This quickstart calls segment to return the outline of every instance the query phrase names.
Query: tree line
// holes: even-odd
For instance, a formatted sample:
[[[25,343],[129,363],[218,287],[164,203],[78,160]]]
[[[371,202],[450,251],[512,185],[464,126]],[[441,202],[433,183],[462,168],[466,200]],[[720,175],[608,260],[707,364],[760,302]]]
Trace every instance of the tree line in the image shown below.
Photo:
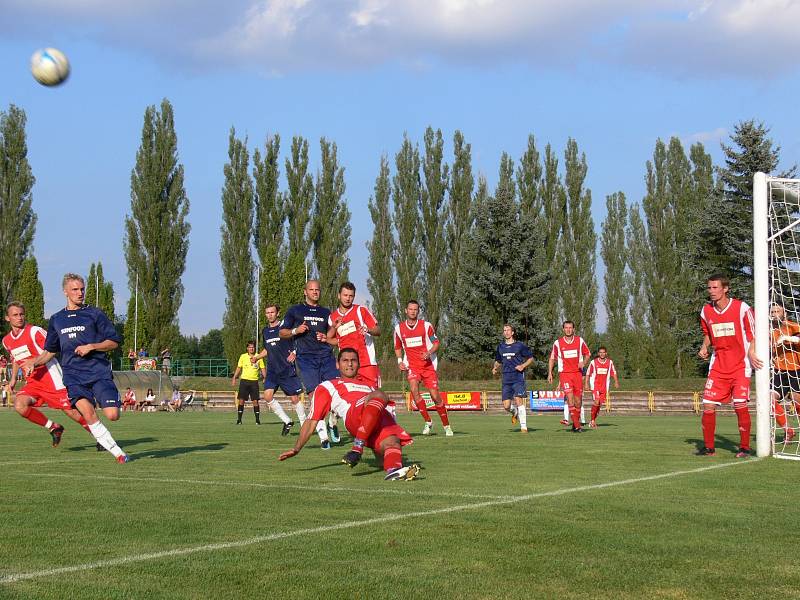
[[[702,367],[693,354],[697,341],[697,314],[704,299],[705,276],[717,270],[731,275],[733,293],[749,301],[752,297],[752,176],[757,170],[792,177],[795,167],[777,173],[781,153],[764,125],[753,120],[737,122],[728,142],[721,144],[726,163],[716,166],[701,142],[686,149],[678,138],[657,142],[644,170],[645,196],[631,204],[622,190],[605,196],[606,216],[597,233],[592,216],[592,192],[586,185],[588,161],[575,139],[567,138],[563,153],[529,135],[522,156],[501,155],[493,190],[484,176],[473,172],[471,145],[459,130],[452,135],[452,155],[446,158],[443,131],[428,126],[419,144],[405,133],[394,156],[381,155],[368,208],[374,228],[366,250],[371,308],[388,332],[409,299],[417,299],[443,339],[443,353],[450,361],[467,362],[490,358],[504,323],[511,322],[539,356],[546,353],[567,318],[592,345],[607,344],[624,376],[677,377],[696,375]],[[321,280],[323,304],[335,305],[339,283],[349,278],[351,231],[345,176],[335,141],[319,139],[319,167],[311,168],[308,139],[295,135],[284,156],[277,133],[253,148],[231,128],[220,196],[222,210],[220,257],[227,294],[221,328],[201,337],[181,335],[177,315],[184,294],[182,279],[189,242],[189,207],[171,105],[167,99],[145,110],[141,139],[131,173],[130,212],[125,219],[123,241],[130,295],[126,316],[115,317],[124,336],[124,348],[146,347],[152,354],[169,345],[175,356],[192,357],[204,352],[223,353],[232,362],[256,332],[256,308],[273,302],[284,308],[302,300],[302,288],[307,277]],[[44,322],[42,288],[32,247],[36,224],[32,191],[35,179],[27,158],[24,111],[13,105],[0,114],[0,252],[0,289],[6,302],[13,298],[26,302],[30,322]],[[99,262],[89,266],[86,301],[114,315],[114,290]],[[607,317],[606,332],[596,332],[597,304],[602,301]],[[391,334],[377,337],[381,356],[391,357]],[[597,250],[605,266],[602,298],[598,298]]]

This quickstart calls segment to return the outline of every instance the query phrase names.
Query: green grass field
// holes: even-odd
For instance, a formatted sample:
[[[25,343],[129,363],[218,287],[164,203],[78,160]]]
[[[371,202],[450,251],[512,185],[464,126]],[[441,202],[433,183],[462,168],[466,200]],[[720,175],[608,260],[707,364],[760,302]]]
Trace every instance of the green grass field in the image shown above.
[[[719,418],[717,457],[693,457],[700,433],[696,417],[601,417],[599,429],[578,435],[565,432],[555,415],[529,417],[529,435],[514,432],[507,417],[452,414],[456,437],[420,436],[406,451],[408,459],[424,465],[420,480],[385,483],[381,469],[369,459],[353,470],[339,463],[347,445],[323,453],[313,441],[299,456],[280,464],[278,453],[292,446],[271,414],[259,428],[248,411],[243,427],[234,426],[234,413],[127,414],[110,429],[135,461],[119,466],[108,453],[95,452],[93,440],[70,421],[60,448],[51,449],[48,435],[9,411],[0,412],[0,522],[0,599],[150,598],[313,598],[800,598],[800,565],[793,553],[798,462],[773,459],[734,459],[738,436],[734,418]],[[413,433],[420,431],[420,417],[401,415],[400,421]]]

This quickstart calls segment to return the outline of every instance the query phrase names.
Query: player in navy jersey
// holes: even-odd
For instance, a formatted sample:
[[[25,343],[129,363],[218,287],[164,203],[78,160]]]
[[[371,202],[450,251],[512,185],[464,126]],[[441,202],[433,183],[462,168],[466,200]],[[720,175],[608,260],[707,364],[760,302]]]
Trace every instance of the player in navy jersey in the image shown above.
[[[279,334],[282,339],[293,340],[296,354],[296,366],[307,394],[311,395],[320,383],[339,376],[332,349],[327,340],[328,322],[330,315],[330,310],[319,305],[321,291],[319,281],[311,280],[306,283],[303,291],[305,299],[304,303],[291,306],[283,318]],[[320,422],[317,429],[322,449],[330,449],[330,443],[325,422]]]
[[[290,398],[301,426],[306,418],[305,408],[299,397],[303,387],[298,378],[293,364],[296,356],[291,340],[281,338],[279,334],[282,322],[278,319],[280,308],[275,304],[268,304],[265,309],[268,326],[263,329],[262,334],[264,349],[258,354],[251,358],[251,362],[267,357],[266,377],[264,384],[264,398],[268,405],[283,423],[282,435],[287,435],[294,424],[279,403],[274,398],[274,394],[278,387]]]
[[[524,370],[533,363],[533,356],[531,350],[522,342],[515,340],[516,331],[512,325],[506,323],[503,327],[503,341],[499,344],[495,353],[495,361],[491,374],[496,375],[498,370],[502,369],[502,398],[504,409],[511,414],[512,424],[520,423],[520,431],[524,433],[528,431],[527,426],[525,402],[524,398],[526,391]],[[512,406],[512,399],[516,400],[516,406]]]
[[[129,462],[129,458],[117,444],[105,426],[97,417],[95,407],[100,405],[105,416],[113,422],[119,419],[121,405],[118,392],[112,378],[111,365],[105,353],[117,348],[121,339],[114,326],[105,314],[98,308],[84,305],[85,283],[80,275],[69,273],[63,277],[63,290],[67,300],[66,308],[51,316],[43,353],[22,363],[26,372],[31,372],[34,367],[46,363],[59,352],[63,378],[72,407],[79,411],[87,423],[92,434],[104,448],[113,454],[119,463]]]

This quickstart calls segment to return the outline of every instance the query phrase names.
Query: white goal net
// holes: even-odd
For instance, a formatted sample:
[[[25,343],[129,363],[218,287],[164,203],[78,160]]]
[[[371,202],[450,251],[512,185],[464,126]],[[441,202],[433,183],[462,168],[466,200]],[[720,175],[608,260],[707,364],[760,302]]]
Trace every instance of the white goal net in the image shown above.
[[[775,457],[800,459],[800,421],[797,416],[800,409],[800,180],[775,178],[758,173],[754,182],[754,269],[757,355],[768,358],[767,367],[756,372],[757,412],[757,448],[759,457],[772,453]]]

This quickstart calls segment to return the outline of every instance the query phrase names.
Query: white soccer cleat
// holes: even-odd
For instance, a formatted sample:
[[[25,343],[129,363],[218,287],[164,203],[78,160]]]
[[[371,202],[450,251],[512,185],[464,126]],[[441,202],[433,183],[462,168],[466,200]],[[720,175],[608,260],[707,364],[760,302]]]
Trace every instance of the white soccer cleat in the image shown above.
[[[521,433],[527,433],[528,431],[527,427],[521,427],[520,430]]]
[[[429,421],[425,423],[422,433],[422,435],[430,435],[432,428],[432,423],[433,422]]]
[[[388,481],[404,480],[409,470],[409,466],[405,467],[401,467],[390,470],[385,476],[385,480]]]
[[[448,426],[444,426],[445,435],[448,437],[452,437],[454,434],[454,433],[450,425],[446,425]]]

